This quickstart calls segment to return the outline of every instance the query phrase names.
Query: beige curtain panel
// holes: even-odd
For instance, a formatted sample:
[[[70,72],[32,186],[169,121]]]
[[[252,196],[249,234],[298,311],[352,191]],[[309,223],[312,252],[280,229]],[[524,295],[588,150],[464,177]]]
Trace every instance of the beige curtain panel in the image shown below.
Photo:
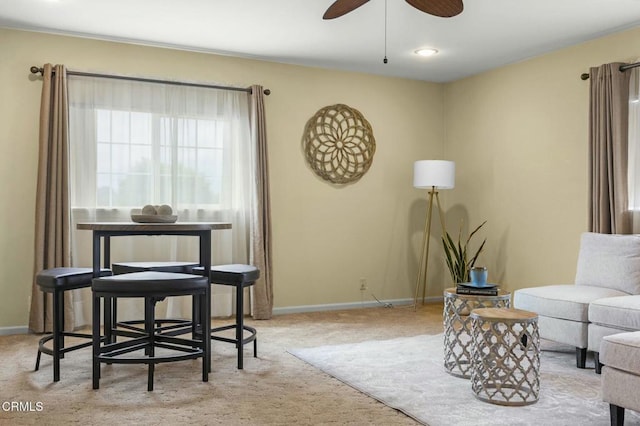
[[[37,333],[50,332],[52,328],[52,296],[41,292],[35,282],[35,274],[44,269],[70,266],[70,234],[68,176],[68,106],[66,70],[63,65],[44,64],[39,130],[39,155],[36,200],[33,280],[29,325],[30,330]],[[65,331],[72,331],[74,322],[72,292],[65,292]]]
[[[271,217],[270,206],[269,175],[266,124],[263,88],[258,85],[253,85],[251,95],[251,117],[252,137],[256,144],[256,201],[257,207],[252,215],[251,234],[252,242],[250,256],[250,262],[261,270],[261,276],[254,286],[253,313],[253,319],[268,319],[272,318],[273,302]]]
[[[589,151],[589,230],[593,232],[612,234],[626,234],[632,232],[631,216],[628,211],[628,183],[627,172],[628,150],[628,117],[629,73],[619,70],[621,63],[613,63],[590,68]]]

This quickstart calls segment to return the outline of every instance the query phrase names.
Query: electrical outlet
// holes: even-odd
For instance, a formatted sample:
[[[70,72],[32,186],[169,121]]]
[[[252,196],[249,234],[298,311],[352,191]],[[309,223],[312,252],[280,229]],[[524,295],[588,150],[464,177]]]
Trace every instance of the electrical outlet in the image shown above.
[[[359,283],[360,281],[360,291],[365,291],[368,289],[367,282],[366,278],[360,278]]]

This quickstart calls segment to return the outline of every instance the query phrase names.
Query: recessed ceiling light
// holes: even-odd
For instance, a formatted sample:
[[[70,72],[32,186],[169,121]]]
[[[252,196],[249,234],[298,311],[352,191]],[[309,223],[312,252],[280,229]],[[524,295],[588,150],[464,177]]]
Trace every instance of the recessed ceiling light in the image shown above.
[[[415,51],[415,55],[416,54],[420,56],[424,56],[426,57],[434,55],[438,53],[438,50],[433,48],[423,48]]]

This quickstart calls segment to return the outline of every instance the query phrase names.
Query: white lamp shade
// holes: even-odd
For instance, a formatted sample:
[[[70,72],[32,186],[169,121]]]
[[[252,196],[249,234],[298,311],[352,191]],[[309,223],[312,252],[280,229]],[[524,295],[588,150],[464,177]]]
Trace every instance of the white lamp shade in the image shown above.
[[[414,177],[413,186],[417,188],[430,188],[435,187],[438,189],[452,189],[455,185],[455,163],[452,161],[438,160],[422,160],[414,162]]]

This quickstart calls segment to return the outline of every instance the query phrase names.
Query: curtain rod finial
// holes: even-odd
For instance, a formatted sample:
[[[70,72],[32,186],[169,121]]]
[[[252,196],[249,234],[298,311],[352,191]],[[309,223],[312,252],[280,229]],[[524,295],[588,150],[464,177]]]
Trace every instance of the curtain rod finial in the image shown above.
[[[36,74],[40,73],[41,74],[43,73],[43,69],[36,66],[31,66],[30,70],[32,74]]]
[[[271,94],[271,93],[270,89],[266,89],[263,91],[264,95],[268,95],[267,96]]]
[[[587,73],[582,73],[580,78],[583,80],[585,80],[589,79],[589,74]]]

